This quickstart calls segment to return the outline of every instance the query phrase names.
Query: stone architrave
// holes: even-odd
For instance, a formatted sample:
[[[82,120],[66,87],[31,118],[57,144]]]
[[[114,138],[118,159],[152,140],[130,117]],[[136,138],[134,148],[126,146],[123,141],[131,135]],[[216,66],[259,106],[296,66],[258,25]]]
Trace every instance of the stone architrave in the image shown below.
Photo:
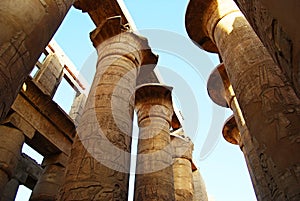
[[[258,162],[263,170],[263,174],[255,176],[259,182],[267,184],[265,188],[260,188],[256,198],[259,200],[288,200],[295,201],[300,199],[300,159],[296,153],[300,153],[300,111],[300,102],[294,90],[291,86],[286,77],[275,63],[272,58],[234,2],[230,0],[192,0],[189,4],[186,16],[186,24],[187,30],[191,38],[195,38],[198,43],[205,49],[209,51],[214,51],[216,47],[224,62],[226,70],[234,91],[247,127],[249,132],[250,140],[256,145],[254,150],[259,157],[259,161],[248,161],[252,164]]]
[[[175,200],[178,201],[193,200],[194,194],[193,180],[192,169],[192,154],[194,147],[193,142],[186,136],[185,136],[183,131],[184,130],[180,129],[172,132],[171,137],[173,157],[173,174],[174,180]]]
[[[21,151],[25,138],[22,132],[16,128],[10,127],[4,125],[0,125],[0,195],[2,195],[2,193],[5,187],[8,182],[12,177],[17,166],[21,153]]]
[[[0,30],[2,30],[0,34],[0,122],[5,118],[23,83],[33,68],[39,57],[50,40],[58,28],[72,4],[73,4],[73,0],[37,1],[22,1],[0,0]]]
[[[172,165],[172,151],[170,135],[170,129],[173,112],[171,93],[172,88],[159,84],[149,84],[140,85],[136,90],[135,96],[135,108],[137,112],[139,131],[138,150],[136,170],[135,186],[134,201],[150,201],[154,200],[167,201],[175,201],[173,172]]]
[[[59,196],[59,200],[95,200],[99,201],[116,200],[127,200],[130,165],[131,139],[134,105],[130,102],[136,86],[136,80],[140,70],[144,68],[154,68],[157,62],[157,57],[152,53],[147,40],[127,30],[122,29],[120,17],[107,18],[108,19],[90,35],[98,54],[98,58],[96,74],[77,130],[78,134],[74,141],[70,158],[67,168],[66,179]]]
[[[292,82],[299,98],[300,96],[300,39],[299,35],[300,31],[298,20],[300,17],[300,4],[298,0],[280,1],[266,0],[262,1],[258,0],[234,0],[243,13],[254,30],[273,58],[274,60]]]

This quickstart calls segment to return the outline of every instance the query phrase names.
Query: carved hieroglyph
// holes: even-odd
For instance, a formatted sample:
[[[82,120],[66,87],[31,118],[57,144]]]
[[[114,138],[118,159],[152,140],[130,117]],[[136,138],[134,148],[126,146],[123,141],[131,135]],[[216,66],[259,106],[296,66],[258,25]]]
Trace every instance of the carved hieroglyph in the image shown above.
[[[60,0],[46,1],[42,0],[30,1],[22,1],[0,0],[0,30],[5,30],[0,32],[0,122],[4,119],[19,91],[24,81],[33,68],[40,55],[56,31],[73,2],[73,0]]]
[[[84,111],[78,127],[78,136],[75,138],[69,163],[67,167],[66,180],[61,192],[59,200],[93,200],[102,201],[115,200],[123,201],[127,200],[131,144],[131,138],[133,115],[133,103],[130,101],[135,90],[137,76],[140,70],[144,68],[152,68],[156,65],[157,57],[153,55],[148,45],[147,40],[128,31],[121,29],[120,18],[110,18],[93,32],[91,36],[94,45],[97,49],[98,55],[97,69]]]
[[[298,20],[300,17],[299,8],[300,10],[300,4],[298,0],[280,1],[264,0],[266,1],[254,0],[250,1],[246,0],[235,0],[235,1],[263,43],[270,53],[274,60],[288,77],[290,81],[292,81],[299,98],[300,96],[300,39],[299,34],[300,30]]]
[[[10,127],[4,125],[0,125],[0,195],[2,195],[2,192],[4,188],[7,183],[11,178],[17,166],[18,161],[20,157],[21,151],[25,138],[22,132],[16,128]]]
[[[174,185],[172,163],[172,148],[170,142],[170,129],[173,112],[171,93],[171,88],[160,84],[145,84],[137,88],[135,95],[136,96],[135,107],[137,112],[139,129],[139,134],[138,149],[134,200],[137,201],[150,201],[154,200],[161,201],[175,201],[174,190]]]
[[[187,29],[192,39],[196,37],[199,43],[203,45],[202,47],[217,47],[225,65],[226,70],[241,109],[245,122],[250,134],[250,139],[255,145],[255,152],[259,157],[259,161],[249,161],[251,164],[257,162],[264,171],[261,175],[255,175],[260,182],[267,184],[266,188],[262,188],[258,189],[257,196],[258,200],[300,200],[300,159],[296,153],[300,153],[300,123],[300,102],[290,84],[280,69],[275,63],[246,20],[235,4],[229,0],[208,0],[204,1],[196,0],[192,0],[189,5],[186,18]],[[254,154],[250,149],[248,152]],[[211,48],[209,51],[215,50]]]

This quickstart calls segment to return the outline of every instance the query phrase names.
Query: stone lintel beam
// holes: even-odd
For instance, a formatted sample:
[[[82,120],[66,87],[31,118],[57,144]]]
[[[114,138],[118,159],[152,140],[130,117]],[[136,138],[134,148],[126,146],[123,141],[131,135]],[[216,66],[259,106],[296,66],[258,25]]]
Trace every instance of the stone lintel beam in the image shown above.
[[[82,12],[88,12],[89,15],[93,21],[96,26],[97,27],[103,23],[108,18],[115,16],[121,16],[122,22],[122,24],[127,24],[128,22],[121,9],[117,1],[115,0],[104,0],[100,1],[90,0],[78,0],[74,2],[74,7],[78,9],[82,10]]]
[[[233,115],[231,115],[225,122],[222,131],[222,133],[225,140],[232,144],[239,145],[241,142],[241,135],[239,129],[238,129],[236,121]]]
[[[5,124],[11,124],[23,131],[26,136],[26,142],[43,155],[49,155],[58,153],[62,151],[68,155],[70,154],[71,146],[75,132],[75,127],[73,122],[67,114],[48,96],[42,93],[29,76],[22,90],[17,97],[12,107],[12,114],[5,120]]]
[[[55,164],[56,165],[63,166],[61,167],[66,167],[69,157],[68,155],[62,152],[58,154],[56,154],[45,156],[44,155],[44,159],[41,165],[43,167],[44,167]]]
[[[172,88],[167,86],[155,83],[148,84],[145,84],[137,87],[135,94],[135,108],[137,112],[139,129],[138,155],[137,158],[137,172],[135,186],[135,195],[134,200],[138,201],[141,200],[171,200],[175,200],[174,189],[172,161],[172,151],[170,141],[170,129],[173,112],[171,93]]]
[[[73,3],[73,0],[55,1],[27,1],[13,2],[9,0],[1,0],[0,5],[1,10],[0,17],[2,19],[0,26],[0,30],[5,30],[0,35],[0,87],[0,122],[5,118],[25,80],[33,68],[40,55],[51,39],[61,23],[69,9]]]

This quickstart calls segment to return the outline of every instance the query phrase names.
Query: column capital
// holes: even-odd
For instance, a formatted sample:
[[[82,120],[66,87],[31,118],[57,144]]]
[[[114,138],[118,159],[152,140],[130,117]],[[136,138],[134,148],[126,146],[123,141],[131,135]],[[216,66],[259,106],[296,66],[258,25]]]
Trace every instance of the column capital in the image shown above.
[[[215,27],[219,20],[230,13],[237,11],[239,11],[238,7],[234,3],[233,1],[228,3],[223,0],[190,0],[186,11],[185,22],[186,29],[189,36],[194,42],[201,46],[201,48],[209,52],[218,53],[218,49],[215,44],[213,37]]]
[[[164,85],[157,83],[148,83],[150,84],[145,84],[141,85],[136,88],[135,97],[135,108],[137,111],[139,122],[148,117],[161,117],[167,120],[171,126],[171,123],[173,112],[172,98],[171,95],[172,87]],[[156,107],[156,105],[161,105],[165,106],[165,110],[163,107]]]
[[[231,104],[231,101],[235,95],[234,93],[230,82],[223,62],[216,67],[210,75],[208,80],[207,83],[207,90],[210,97],[213,102],[220,106],[229,108]]]
[[[239,129],[238,129],[236,121],[233,115],[231,115],[225,122],[222,131],[222,133],[225,140],[232,144],[239,145],[241,141],[241,137]]]
[[[171,137],[173,152],[173,158],[183,158],[189,160],[192,164],[192,154],[194,149],[194,145],[190,138],[185,135],[182,128],[177,130],[171,133]]]

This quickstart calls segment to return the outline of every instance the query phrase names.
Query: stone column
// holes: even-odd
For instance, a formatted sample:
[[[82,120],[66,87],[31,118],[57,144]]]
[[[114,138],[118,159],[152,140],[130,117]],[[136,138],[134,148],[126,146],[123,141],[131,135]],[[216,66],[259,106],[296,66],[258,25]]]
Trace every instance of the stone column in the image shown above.
[[[138,117],[139,133],[138,149],[134,200],[137,201],[150,201],[154,200],[169,201],[175,201],[174,190],[174,185],[172,165],[172,150],[170,142],[170,129],[173,112],[171,93],[172,88],[158,84],[145,84],[138,87],[135,94],[136,98],[135,105]]]
[[[274,60],[293,84],[299,97],[300,97],[300,39],[299,34],[300,30],[298,20],[300,17],[299,10],[300,12],[300,5],[298,0],[280,1],[266,0],[262,1],[258,0],[246,1],[248,0],[233,0],[235,1],[262,42],[268,50]]]
[[[19,130],[15,128],[9,127],[4,125],[0,125],[0,195],[2,195],[2,193],[7,183],[12,177],[17,166],[19,158],[20,158],[21,151],[25,138],[22,132]]]
[[[40,55],[58,28],[74,0],[67,0],[63,1],[59,0],[53,1],[41,1],[37,0],[27,1],[21,1],[1,0],[0,5],[0,30],[5,30],[0,32],[0,114],[0,122],[3,120],[9,110],[19,91],[24,81],[31,71],[32,70]]]
[[[68,159],[63,153],[55,155],[49,156],[45,156],[42,165],[43,169],[44,168],[42,173],[37,182],[32,192],[30,199],[30,201],[52,201],[56,200],[57,197],[60,189],[64,181],[65,177],[65,167]]]
[[[193,182],[192,169],[192,154],[194,147],[194,146],[191,140],[187,137],[183,135],[183,133],[182,129],[179,129],[178,131],[172,132],[171,137],[173,153],[173,175],[174,179],[175,199],[177,201],[184,201],[188,200],[192,201],[193,200],[194,192]]]
[[[208,201],[208,198],[204,181],[201,175],[199,170],[197,169],[193,171],[192,176],[193,176],[194,192],[193,201]]]
[[[74,141],[70,158],[67,168],[66,179],[60,195],[59,200],[95,200],[99,201],[116,200],[127,200],[131,145],[131,137],[133,118],[133,104],[130,100],[135,91],[137,75],[142,68],[152,68],[156,65],[157,57],[152,53],[150,48],[146,39],[126,30],[121,30],[120,18],[119,17],[109,18],[91,34],[92,41],[98,52],[98,58],[96,74],[77,130],[78,134]]]
[[[186,18],[187,30],[199,30],[190,34],[191,38],[195,37],[199,39],[204,48],[209,45],[217,47],[225,65],[226,70],[241,109],[242,114],[245,120],[244,123],[249,130],[250,140],[256,144],[255,150],[259,157],[259,164],[264,171],[262,175],[256,175],[262,184],[263,182],[267,183],[267,190],[261,189],[259,200],[300,200],[300,159],[295,153],[300,153],[300,137],[299,133],[300,129],[300,102],[290,84],[280,69],[275,63],[246,20],[233,1],[227,0],[208,0],[204,1],[196,0],[192,0],[189,5]]]
[[[0,197],[0,201],[14,201],[19,187],[19,182],[16,178],[12,178],[6,185],[1,196]]]
[[[41,64],[40,69],[34,77],[33,80],[37,85],[43,92],[44,94],[48,95],[53,98],[58,87],[63,77],[64,73],[63,71],[64,67],[60,62],[56,54],[54,53],[50,53],[45,59],[43,63]]]

